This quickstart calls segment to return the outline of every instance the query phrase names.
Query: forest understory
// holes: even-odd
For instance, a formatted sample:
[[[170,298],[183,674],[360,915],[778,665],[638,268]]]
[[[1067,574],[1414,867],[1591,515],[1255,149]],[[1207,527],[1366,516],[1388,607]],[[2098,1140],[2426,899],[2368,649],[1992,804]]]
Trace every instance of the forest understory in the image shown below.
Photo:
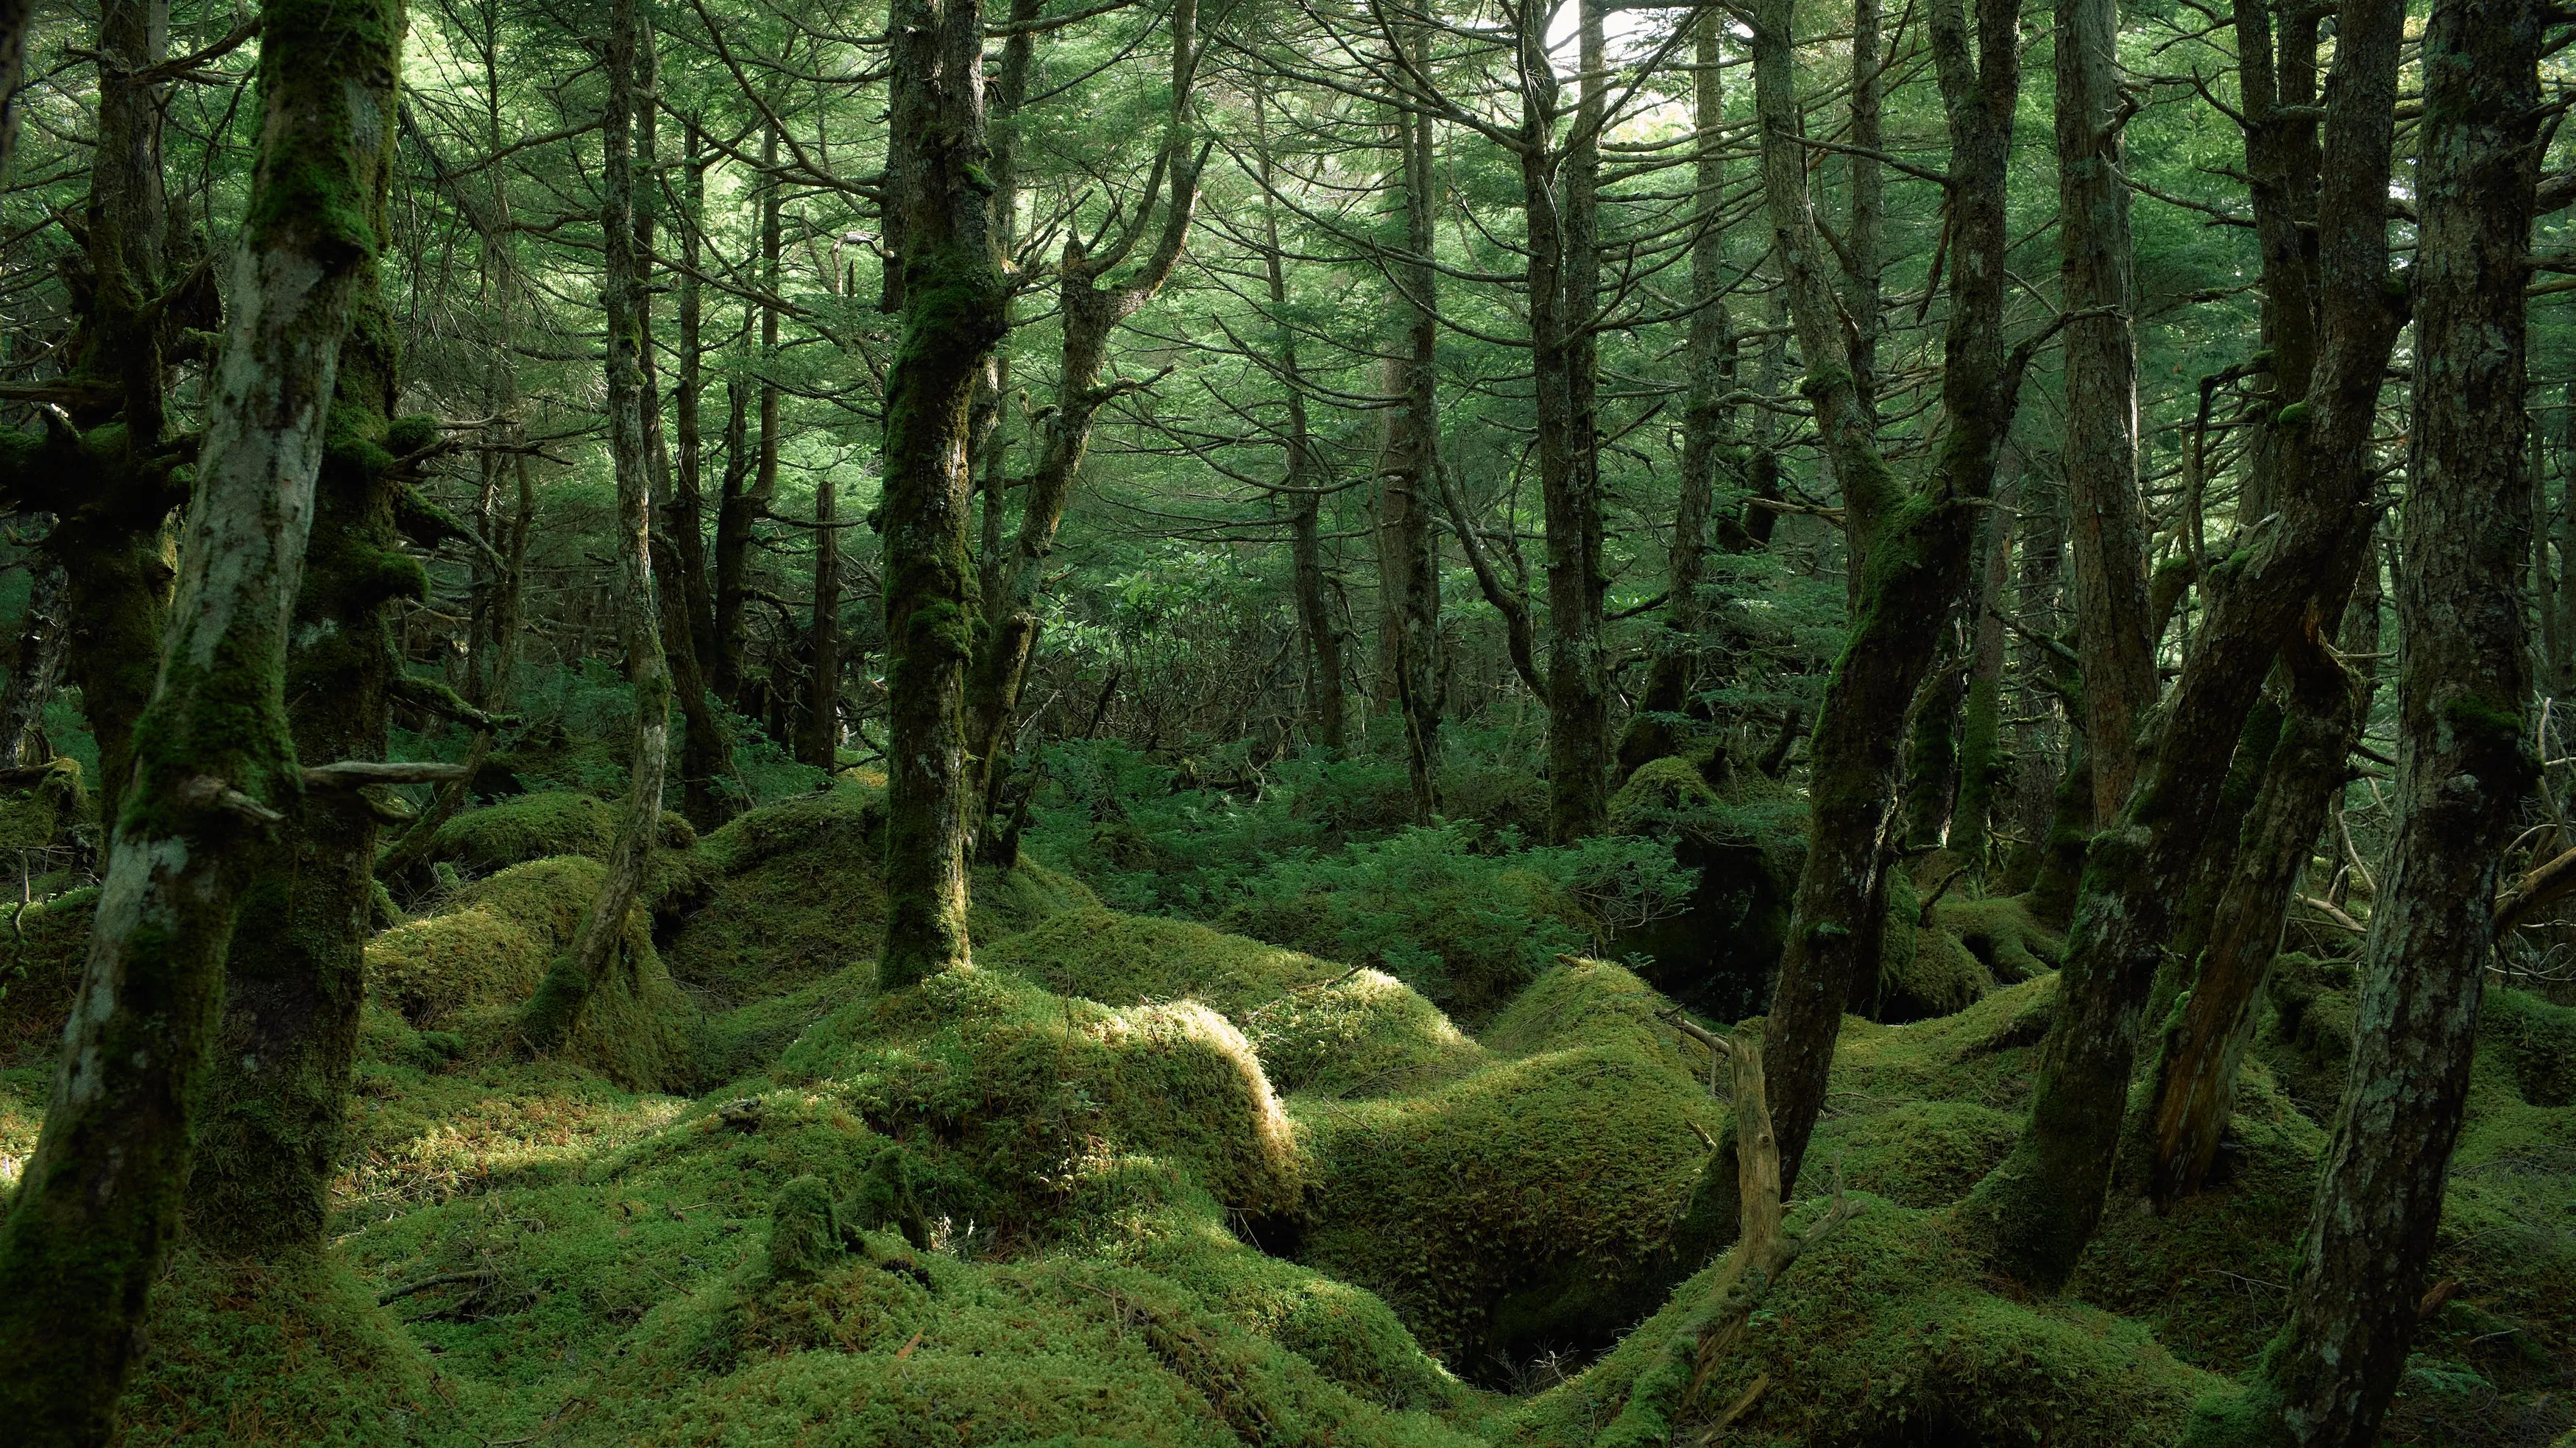
[[[0,0],[0,870],[0,1442],[0,1448],[952,1448],[1030,1444],[1515,1448],[2576,1448],[2576,271],[2575,14],[2534,0],[1442,0]]]

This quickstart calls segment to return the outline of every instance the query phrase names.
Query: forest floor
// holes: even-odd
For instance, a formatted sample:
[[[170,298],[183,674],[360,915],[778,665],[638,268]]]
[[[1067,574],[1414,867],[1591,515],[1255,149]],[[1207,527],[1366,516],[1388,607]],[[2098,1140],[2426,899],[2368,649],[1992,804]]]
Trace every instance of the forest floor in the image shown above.
[[[826,792],[753,811],[700,841],[675,822],[617,979],[558,1058],[519,1060],[508,1022],[577,922],[599,875],[603,810],[573,794],[528,794],[458,818],[441,835],[442,887],[376,938],[338,1236],[319,1261],[250,1267],[183,1252],[155,1291],[148,1357],[124,1405],[126,1444],[954,1445],[1024,1443],[1591,1444],[1652,1420],[1660,1443],[2157,1445],[2254,1362],[2279,1321],[2352,1025],[2351,965],[2293,955],[2280,967],[2218,1185],[2164,1216],[2117,1202],[2069,1293],[2033,1301],[1991,1282],[1953,1239],[1946,1211],[2010,1146],[2054,988],[2049,941],[2013,900],[1945,899],[1890,954],[1920,1019],[1847,1024],[1792,1228],[1815,1221],[1838,1182],[1855,1214],[1795,1263],[1724,1358],[1676,1379],[1734,1222],[1730,1110],[1644,953],[1618,965],[1554,947],[1570,913],[1545,864],[1498,865],[1435,830],[1358,880],[1327,868],[1209,923],[1108,908],[1209,864],[1183,826],[1083,823],[1063,862],[975,876],[977,965],[892,996],[874,990],[882,790],[853,773]],[[2576,1010],[2495,988],[2433,1274],[2439,1298],[2400,1393],[2391,1442],[2549,1445],[2576,1424]],[[0,1173],[32,1147],[87,904],[69,895],[21,913],[0,1001]],[[1625,818],[1763,805],[1641,775]],[[1519,969],[1471,971],[1491,938],[1518,941]]]

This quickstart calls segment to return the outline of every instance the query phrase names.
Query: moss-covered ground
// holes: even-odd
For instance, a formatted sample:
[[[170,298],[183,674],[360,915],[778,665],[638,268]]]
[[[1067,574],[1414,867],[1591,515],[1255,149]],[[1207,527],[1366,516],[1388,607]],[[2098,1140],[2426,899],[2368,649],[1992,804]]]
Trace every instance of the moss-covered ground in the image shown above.
[[[1791,1227],[1814,1223],[1837,1180],[1857,1208],[1764,1297],[1739,1343],[1692,1389],[1684,1363],[1734,1224],[1731,1118],[1649,955],[1625,965],[1513,945],[1517,977],[1459,1023],[1392,935],[1338,956],[1330,938],[1109,909],[1075,876],[1038,864],[974,877],[976,964],[890,995],[875,989],[880,786],[848,779],[668,844],[659,893],[628,925],[619,976],[564,1052],[529,1060],[509,1022],[577,925],[599,875],[577,796],[523,796],[452,823],[451,882],[369,946],[369,998],[332,1246],[316,1260],[253,1267],[183,1254],[156,1289],[149,1352],[127,1403],[126,1444],[698,1445],[1257,1444],[2160,1444],[2253,1365],[2278,1323],[2352,1028],[2349,964],[2288,957],[2270,990],[2214,1188],[2160,1216],[2119,1197],[2069,1293],[2035,1301],[1990,1281],[1954,1238],[1947,1211],[2012,1144],[2054,998],[2057,943],[2015,899],[1894,889],[1887,1021],[1848,1020]],[[2390,1442],[2546,1446],[2576,1420],[2576,1010],[2494,988],[2434,1273],[2453,1284],[2401,1386]],[[69,895],[23,918],[0,1027],[0,1183],[33,1146],[70,957],[47,944],[85,908]],[[1664,769],[1622,797],[1631,839],[1713,811],[1745,850],[1764,795]]]

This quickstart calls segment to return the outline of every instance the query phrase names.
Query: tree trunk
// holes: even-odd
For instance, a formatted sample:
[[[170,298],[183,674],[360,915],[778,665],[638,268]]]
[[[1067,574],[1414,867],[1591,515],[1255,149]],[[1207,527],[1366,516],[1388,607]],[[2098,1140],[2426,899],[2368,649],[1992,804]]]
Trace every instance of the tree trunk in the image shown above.
[[[1878,396],[1877,350],[1884,331],[1883,276],[1885,213],[1882,166],[1874,153],[1884,150],[1882,50],[1883,7],[1879,0],[1854,0],[1850,63],[1850,141],[1855,150],[1843,157],[1849,193],[1849,223],[1844,240],[1845,282],[1843,296],[1851,327],[1849,350],[1854,381],[1865,408],[1875,411]],[[1854,550],[1851,570],[1855,588],[1864,565],[1861,553]]]
[[[2081,660],[2095,819],[2108,823],[2136,781],[2140,723],[2157,698],[2153,640],[2147,612],[2146,532],[2137,480],[2138,432],[2133,266],[2127,187],[2122,178],[2121,98],[2117,89],[2118,0],[2057,0],[2055,36],[2061,306],[2073,314],[2064,338],[2065,436],[2061,452],[2070,507],[2078,654]]]
[[[887,375],[885,425],[886,486],[882,508],[888,665],[890,793],[886,871],[887,934],[879,965],[880,987],[893,990],[968,960],[966,877],[970,804],[981,804],[968,772],[964,687],[975,585],[967,548],[972,481],[966,451],[970,404],[985,356],[1005,334],[1007,284],[991,242],[981,64],[982,18],[978,0],[898,0],[894,14],[888,206],[900,216],[901,341]]]
[[[1958,784],[1947,848],[1981,882],[1991,865],[1991,833],[2008,781],[2010,762],[2004,751],[2002,734],[2004,642],[2003,610],[2012,573],[2012,544],[2023,469],[2015,462],[1998,482],[1994,507],[1980,527],[1980,579],[1973,602],[1965,703],[1960,727]]]
[[[840,563],[834,480],[827,470],[817,476],[815,497],[816,549],[812,605],[809,629],[810,670],[803,726],[796,753],[801,762],[829,771],[835,768],[840,729],[839,710],[841,665],[839,631]]]
[[[1794,0],[1765,0],[1753,32],[1764,186],[1784,288],[1809,374],[1802,383],[1846,498],[1847,529],[1869,560],[1847,647],[1833,669],[1811,747],[1810,840],[1766,1035],[1765,1053],[1787,1181],[1792,1186],[1822,1102],[1845,1001],[1874,999],[1885,912],[1884,857],[1894,802],[1899,729],[1970,576],[1974,530],[2013,411],[2020,359],[2007,363],[2002,343],[2006,170],[2019,72],[2014,47],[2018,0],[1981,0],[1973,36],[1956,0],[1934,4],[1931,30],[1952,137],[1952,232],[1957,264],[1951,268],[1943,386],[1944,428],[1929,483],[1919,498],[1905,498],[1877,451],[1874,422],[1856,387],[1809,207],[1795,87]]]
[[[713,615],[714,650],[711,660],[704,661],[711,686],[728,706],[741,713],[754,713],[746,671],[745,610],[752,596],[749,568],[754,529],[774,500],[779,452],[780,391],[773,378],[778,364],[779,319],[776,307],[759,302],[759,438],[751,453],[739,384],[729,384],[728,465],[720,495],[715,545]],[[763,129],[760,205],[761,281],[770,296],[777,295],[782,244],[780,185],[775,176],[780,141],[773,126]]]
[[[63,613],[67,582],[60,567],[40,566],[36,571],[5,694],[0,692],[0,768],[15,769],[45,765],[56,757],[45,727],[45,715],[60,681],[69,632]]]
[[[649,416],[657,411],[644,358],[649,312],[645,255],[637,247],[633,141],[643,121],[638,106],[652,104],[645,64],[643,0],[613,0],[606,52],[609,97],[603,122],[602,213],[605,259],[602,288],[607,337],[605,372],[609,445],[618,498],[615,527],[616,611],[637,718],[627,795],[602,884],[579,928],[571,952],[554,963],[521,1015],[521,1035],[535,1051],[553,1050],[571,1035],[589,998],[606,979],[623,951],[628,916],[637,900],[659,832],[672,686],[663,647],[652,577]]]
[[[1967,694],[1967,660],[1958,652],[1956,638],[1944,640],[1941,659],[1916,695],[1906,733],[1898,837],[1903,855],[1920,859],[1940,849],[1948,838],[1959,775],[1961,710]]]
[[[1069,234],[1059,263],[1062,345],[1056,406],[1047,419],[1041,456],[1027,483],[1018,535],[997,569],[999,587],[985,600],[967,699],[968,834],[980,838],[1016,719],[1036,638],[1038,592],[1101,406],[1141,383],[1100,383],[1112,331],[1156,296],[1181,257],[1195,210],[1204,147],[1195,151],[1190,97],[1197,64],[1194,0],[1178,0],[1173,11],[1172,107],[1152,183],[1125,227],[1095,257],[1076,232]],[[1143,240],[1159,194],[1165,187],[1163,224],[1154,247],[1131,278],[1103,284]],[[976,246],[989,249],[989,233],[978,228]]]
[[[1963,1220],[1998,1268],[2033,1286],[2055,1287],[2066,1279],[2098,1221],[2115,1156],[2143,1007],[2204,845],[2238,735],[2279,645],[2367,524],[2371,420],[2399,316],[2388,299],[2385,213],[2401,11],[2393,0],[2356,0],[2343,11],[2330,103],[2319,224],[2327,266],[2320,291],[2327,344],[2308,397],[2274,417],[2289,467],[2274,507],[2279,514],[2214,601],[2189,662],[2163,712],[2153,752],[2118,822],[2092,843],[2052,1028],[2044,1043],[2032,1109],[2018,1146],[1962,1205]]]
[[[235,911],[265,830],[300,792],[282,688],[287,643],[352,287],[377,241],[365,221],[393,148],[401,13],[396,5],[283,3],[268,8],[261,56],[262,148],[235,268],[225,343],[210,384],[206,428],[161,672],[138,733],[148,741],[121,802],[81,993],[72,1015],[44,1126],[0,1240],[0,1413],[29,1448],[103,1444],[189,1174],[194,1086],[211,1045]]]
[[[1581,0],[1580,51],[1585,82],[1570,141],[1560,152],[1554,137],[1559,94],[1543,36],[1534,25],[1522,34],[1523,107],[1519,138],[1527,233],[1526,271],[1540,480],[1546,529],[1547,618],[1545,660],[1551,841],[1565,844],[1599,831],[1607,820],[1608,692],[1602,618],[1604,576],[1591,332],[1598,290],[1598,132],[1605,114],[1605,47],[1601,0]]]
[[[34,0],[0,0],[0,174],[6,174],[13,151],[17,126],[17,97],[22,80],[25,44],[32,29]]]
[[[1692,74],[1696,147],[1690,293],[1693,309],[1685,340],[1690,397],[1685,415],[1679,493],[1667,567],[1669,598],[1646,681],[1619,747],[1617,765],[1622,781],[1647,761],[1679,752],[1684,741],[1678,718],[1690,701],[1703,613],[1699,597],[1714,501],[1714,482],[1731,408],[1732,323],[1724,303],[1723,162],[1722,17],[1712,10],[1701,12],[1694,21],[1695,62]]]
[[[2059,686],[2071,678],[2071,649],[2062,656],[2056,642],[2061,626],[2057,601],[2064,554],[2062,495],[2046,468],[2023,468],[2018,557],[2011,613],[2016,625],[2012,647],[2018,717],[2013,746],[2013,829],[2019,837],[2007,853],[2002,888],[2028,892],[2042,875],[2064,760],[2073,742],[2060,733],[2059,709],[2073,705],[2078,685]],[[2080,871],[2080,838],[2090,838],[2089,802],[2082,819],[2076,865]],[[2064,881],[2066,904],[2071,909],[2074,875],[2068,872]],[[2090,801],[2089,763],[2082,794]]]
[[[2356,1046],[2283,1328],[2248,1398],[2256,1430],[2229,1440],[2356,1448],[2373,1443],[2406,1363],[2468,1086],[2484,972],[2493,957],[2498,861],[2535,768],[2525,728],[2530,669],[2519,579],[2529,517],[2524,469],[2526,304],[2523,293],[2539,156],[2537,67],[2546,12],[2525,0],[2439,0],[2423,33],[2425,100],[2416,186],[2422,214],[2415,277],[2415,394],[2398,606],[2407,659],[2399,680],[2398,832],[2367,946]],[[2337,45],[2351,44],[2349,10]]]
[[[1396,107],[1407,225],[1406,259],[1390,268],[1406,327],[1400,361],[1390,362],[1390,379],[1401,379],[1402,408],[1388,413],[1378,468],[1378,546],[1388,663],[1405,739],[1415,821],[1427,825],[1436,812],[1440,722],[1443,711],[1439,626],[1440,572],[1435,501],[1442,455],[1436,384],[1437,278],[1431,262],[1437,206],[1432,116],[1419,106],[1399,102]],[[1408,40],[1417,69],[1429,65],[1429,27],[1415,25]]]
[[[364,989],[363,948],[371,930],[379,820],[369,800],[353,791],[307,791],[284,827],[285,849],[265,860],[244,890],[241,920],[228,957],[218,1046],[207,1068],[186,1215],[191,1234],[218,1252],[265,1258],[322,1248],[351,1087]],[[390,461],[420,442],[393,438],[400,349],[372,254],[353,274],[349,330],[341,347],[285,669],[287,716],[298,760],[309,764],[385,759],[397,652],[392,602],[423,597],[427,578],[404,558],[396,525],[399,493]],[[375,172],[363,211],[378,248],[388,244],[389,167]]]
[[[2229,872],[2176,1029],[2165,1038],[2155,1094],[2146,1119],[2153,1156],[2146,1189],[2161,1206],[2197,1191],[2205,1184],[2233,1115],[2238,1066],[2256,1025],[2256,1004],[2294,897],[2333,799],[2347,786],[2350,752],[2367,720],[2368,690],[2324,644],[2324,630],[2335,626],[2345,604],[2339,597],[2307,619],[2302,633],[2281,652],[2290,693],[2259,792],[2244,820]],[[2376,568],[2364,535],[2349,566]],[[2370,653],[2369,645],[2357,649],[2348,627],[2341,641],[2348,652]],[[2373,588],[2367,606],[2375,613],[2379,601]]]

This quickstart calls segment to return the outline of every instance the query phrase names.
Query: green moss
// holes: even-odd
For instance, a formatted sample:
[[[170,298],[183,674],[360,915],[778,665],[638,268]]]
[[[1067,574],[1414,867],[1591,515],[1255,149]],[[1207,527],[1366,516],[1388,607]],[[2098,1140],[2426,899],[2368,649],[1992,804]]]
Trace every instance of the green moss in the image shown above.
[[[9,917],[8,929],[0,932],[0,1065],[50,1061],[58,1046],[85,968],[98,890],[85,886],[22,907],[13,903],[1,908]]]
[[[217,1260],[183,1247],[152,1290],[144,1339],[147,1346],[119,1405],[119,1443],[135,1448],[378,1448],[382,1445],[473,1445],[451,1383],[339,1262],[304,1254],[266,1263]]]
[[[442,824],[431,841],[430,858],[458,865],[471,874],[488,874],[533,860],[574,855],[603,860],[614,846],[619,822],[619,805],[588,795],[562,791],[548,791],[511,797],[483,808],[461,813]],[[694,832],[676,813],[664,812],[658,844],[671,851],[687,850],[696,843]]]
[[[1446,1360],[1492,1374],[1540,1343],[1606,1339],[1646,1310],[1716,1244],[1680,1230],[1709,1155],[1702,1133],[1719,1126],[1722,1109],[1660,1033],[1651,1013],[1660,1000],[1622,969],[1587,963],[1553,971],[1498,1021],[1488,1040],[1511,1058],[1419,1095],[1357,1103],[1294,1100],[1314,1164],[1300,1260],[1377,1292]]]
[[[1860,1213],[1800,1258],[1760,1305],[1738,1350],[1715,1368],[1700,1395],[1675,1404],[1681,1441],[1688,1441],[1764,1381],[1736,1425],[1747,1441],[1813,1444],[2030,1442],[2155,1446],[2170,1441],[2194,1401],[2218,1382],[2172,1359],[2139,1327],[2077,1304],[2014,1301],[1994,1295],[1943,1217],[1865,1199]],[[1696,1309],[1714,1273],[1691,1280],[1598,1366],[1527,1403],[1496,1435],[1501,1444],[1583,1443],[1625,1408],[1642,1375],[1666,1359],[1673,1334],[1696,1330]]]
[[[510,1050],[520,1009],[538,992],[552,964],[565,956],[605,876],[605,867],[590,858],[566,857],[528,862],[466,887],[435,915],[387,930],[366,948],[369,993],[417,1028],[453,1032],[479,1057]],[[697,1012],[673,985],[656,952],[640,911],[629,919],[619,961],[594,993],[565,1049],[569,1056],[632,1088],[655,1089],[690,1081]]]

